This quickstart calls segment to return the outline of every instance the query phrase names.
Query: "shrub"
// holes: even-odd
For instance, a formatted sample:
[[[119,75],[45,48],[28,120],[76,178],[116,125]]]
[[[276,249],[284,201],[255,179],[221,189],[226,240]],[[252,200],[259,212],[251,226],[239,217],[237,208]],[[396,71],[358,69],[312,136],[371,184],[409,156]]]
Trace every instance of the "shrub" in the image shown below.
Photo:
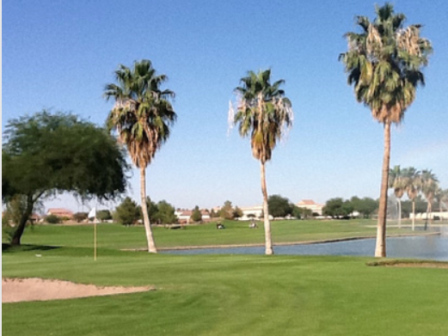
[[[101,222],[109,220],[113,219],[112,218],[112,216],[109,210],[105,209],[106,210],[99,210],[96,215],[97,219],[101,221]]]
[[[86,219],[87,219],[88,214],[85,212],[78,212],[74,214],[73,217],[74,220],[79,223],[80,222]]]
[[[55,215],[47,215],[45,219],[47,223],[52,224],[57,224],[61,222],[59,221],[61,221],[59,217]]]
[[[193,211],[191,216],[191,220],[194,222],[200,222],[202,220],[202,216],[201,211],[200,211],[198,206],[196,206]]]

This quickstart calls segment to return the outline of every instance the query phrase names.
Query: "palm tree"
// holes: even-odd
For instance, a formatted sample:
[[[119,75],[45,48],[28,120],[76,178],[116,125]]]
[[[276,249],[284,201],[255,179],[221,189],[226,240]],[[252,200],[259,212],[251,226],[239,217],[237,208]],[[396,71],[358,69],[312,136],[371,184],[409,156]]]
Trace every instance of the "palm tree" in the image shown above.
[[[442,213],[444,208],[444,204],[448,199],[448,190],[443,190],[442,188],[438,187],[434,195],[436,201],[439,205],[439,212]]]
[[[393,167],[395,168],[389,170],[389,177],[388,186],[389,188],[393,188],[395,197],[398,201],[398,228],[401,228],[401,219],[402,215],[401,202],[401,198],[404,194],[406,187],[405,182],[406,184],[406,182],[403,175],[403,171],[401,170],[399,165],[397,165]]]
[[[357,16],[357,24],[361,29],[361,33],[350,32],[345,35],[348,40],[348,51],[340,55],[339,59],[343,61],[348,77],[349,86],[353,84],[357,101],[363,103],[370,108],[374,118],[384,126],[384,152],[382,170],[381,191],[379,208],[375,257],[386,257],[386,224],[388,179],[390,156],[390,129],[392,123],[398,124],[402,121],[405,112],[415,99],[417,84],[424,84],[424,77],[420,69],[428,64],[428,57],[432,50],[430,42],[426,39],[420,37],[420,25],[411,25],[404,29],[403,24],[406,17],[402,14],[394,14],[393,6],[387,3],[381,7],[376,7],[376,19],[371,23],[367,17]]]
[[[421,190],[421,181],[420,172],[413,167],[405,168],[402,172],[404,179],[405,188],[407,193],[408,198],[412,201],[412,211],[413,215],[412,220],[412,231],[416,230],[415,229],[415,200]]]
[[[442,190],[443,189],[439,189],[439,193],[437,195],[439,203],[440,217],[442,219],[444,218],[443,214],[444,210],[447,210],[448,212],[448,189]]]
[[[263,199],[264,229],[265,227],[265,253],[268,255],[273,254],[272,245],[268,206],[268,197],[265,174],[265,163],[271,159],[273,149],[292,124],[293,114],[290,100],[285,97],[284,91],[279,88],[284,82],[284,80],[279,80],[271,84],[270,78],[271,74],[270,69],[256,73],[249,71],[246,77],[241,78],[242,86],[235,89],[238,99],[237,113],[233,116],[233,109],[230,105],[229,115],[234,125],[239,124],[239,132],[242,137],[251,136],[251,143],[252,153],[255,158],[260,161],[261,171],[261,183]]]
[[[431,224],[432,203],[434,199],[436,193],[438,189],[438,180],[434,173],[430,170],[422,170],[421,176],[422,186],[422,191],[427,201],[427,206],[426,223],[429,221],[429,224]],[[425,226],[426,229],[426,224]]]
[[[146,168],[151,162],[156,152],[168,138],[170,134],[170,126],[174,123],[176,116],[170,101],[175,96],[171,90],[161,90],[160,86],[168,79],[165,75],[157,75],[149,59],[134,63],[132,70],[122,64],[115,73],[117,84],[106,84],[104,95],[107,100],[113,98],[115,103],[107,119],[107,126],[110,131],[115,130],[120,142],[126,146],[133,162],[140,170],[141,196],[141,205],[149,252],[157,253],[151,229],[146,202]]]

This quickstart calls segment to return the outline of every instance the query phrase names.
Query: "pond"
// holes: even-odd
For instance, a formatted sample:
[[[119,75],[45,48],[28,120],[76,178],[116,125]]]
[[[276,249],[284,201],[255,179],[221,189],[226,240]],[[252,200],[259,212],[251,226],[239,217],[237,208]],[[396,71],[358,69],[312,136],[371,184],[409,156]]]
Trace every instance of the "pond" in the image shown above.
[[[401,258],[424,259],[443,261],[448,261],[448,235],[435,235],[433,236],[418,236],[394,238],[387,238],[386,244],[387,252],[387,256],[391,258]],[[274,253],[278,255],[327,255],[350,256],[373,256],[375,248],[375,239],[361,239],[357,240],[352,240],[328,243],[305,244],[301,244],[282,246],[274,246]],[[264,254],[264,247],[241,247],[219,248],[196,249],[176,250],[166,251],[162,253],[180,254]]]

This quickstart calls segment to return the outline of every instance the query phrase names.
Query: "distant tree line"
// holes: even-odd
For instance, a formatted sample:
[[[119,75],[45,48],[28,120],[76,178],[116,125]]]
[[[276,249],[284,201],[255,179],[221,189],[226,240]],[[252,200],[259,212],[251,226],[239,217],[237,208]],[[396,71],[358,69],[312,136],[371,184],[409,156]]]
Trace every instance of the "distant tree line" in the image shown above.
[[[177,217],[175,214],[175,207],[164,200],[160,201],[157,203],[153,202],[148,196],[146,199],[146,204],[148,211],[148,215],[149,219],[152,224],[172,224],[178,221]],[[126,197],[116,208],[113,214],[113,218],[115,221],[124,225],[132,225],[142,220],[143,216],[141,207],[133,200],[129,197]]]

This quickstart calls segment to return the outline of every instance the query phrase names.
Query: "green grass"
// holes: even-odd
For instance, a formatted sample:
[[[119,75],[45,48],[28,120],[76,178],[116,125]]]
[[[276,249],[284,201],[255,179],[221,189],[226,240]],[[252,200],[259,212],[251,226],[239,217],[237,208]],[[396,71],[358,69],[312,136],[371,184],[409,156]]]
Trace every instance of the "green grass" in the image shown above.
[[[258,229],[248,229],[248,222],[225,221],[226,230],[217,230],[214,223],[186,227],[186,229],[171,230],[161,227],[154,227],[154,234],[157,247],[168,248],[179,246],[226,245],[239,244],[262,244],[264,240],[264,232],[261,222]],[[295,221],[272,221],[272,234],[274,243],[332,239],[366,236],[374,237],[376,232],[375,222],[370,220],[334,221]],[[71,226],[36,225],[27,229],[22,239],[23,244],[88,247],[93,245],[93,225]],[[101,224],[97,225],[98,233],[98,246],[104,248],[127,249],[146,248],[146,239],[143,226],[135,226],[127,227],[117,224]],[[396,228],[387,230],[389,234],[400,233],[411,233],[408,229],[397,230]]]
[[[446,335],[448,321],[445,316],[448,303],[447,269],[370,267],[365,264],[378,261],[372,258],[244,255],[153,255],[143,252],[118,251],[124,248],[145,248],[144,227],[124,227],[120,225],[102,224],[98,226],[99,257],[97,262],[92,261],[93,226],[54,226],[44,225],[28,228],[23,237],[23,247],[4,249],[2,257],[2,277],[35,277],[66,280],[82,283],[131,286],[152,285],[157,287],[155,291],[122,295],[65,300],[3,304],[3,335],[69,335],[78,336],[118,335],[319,335]],[[246,223],[228,221],[225,230],[216,230],[214,224],[190,226],[184,230],[170,230],[159,227],[154,228],[156,242],[159,247],[264,243],[264,229],[253,230],[248,228]],[[374,221],[283,221],[272,223],[274,242],[286,242],[343,238],[375,235]],[[390,229],[389,233],[409,233],[408,230]]]
[[[69,335],[73,336],[108,335],[295,335],[433,335],[445,335],[448,328],[445,309],[448,305],[447,269],[390,268],[365,266],[372,258],[283,256],[213,255],[182,256],[176,255],[152,255],[142,252],[125,252],[103,249],[97,262],[92,261],[91,248],[27,248],[6,250],[3,254],[3,276],[55,278],[100,285],[156,285],[157,291],[113,296],[53,301],[3,304],[3,335]]]

